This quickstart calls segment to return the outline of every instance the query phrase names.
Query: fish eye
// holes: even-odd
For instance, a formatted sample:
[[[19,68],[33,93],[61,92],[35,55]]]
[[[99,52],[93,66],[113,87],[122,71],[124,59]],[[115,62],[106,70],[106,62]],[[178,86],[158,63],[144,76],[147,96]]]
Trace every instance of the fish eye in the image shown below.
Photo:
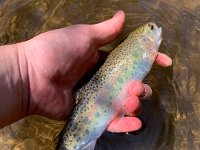
[[[148,24],[148,28],[149,27],[152,32],[155,28],[153,24]]]

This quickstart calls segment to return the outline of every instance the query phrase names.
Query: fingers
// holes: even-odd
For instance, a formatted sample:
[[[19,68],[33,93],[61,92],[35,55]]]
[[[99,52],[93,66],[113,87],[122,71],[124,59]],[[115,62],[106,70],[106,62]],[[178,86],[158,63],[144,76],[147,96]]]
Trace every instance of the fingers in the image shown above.
[[[133,116],[138,114],[141,110],[141,106],[139,98],[142,99],[149,99],[151,97],[152,93],[152,91],[149,85],[141,83],[142,82],[137,81],[133,81],[129,83],[128,87],[128,91],[129,97],[125,100],[124,111],[126,115],[133,115]]]
[[[130,116],[134,115],[132,116],[139,114],[141,110],[141,106],[139,98],[136,96],[131,96],[127,98],[125,102],[124,109],[124,113],[127,115],[132,115]]]
[[[142,83],[138,81],[133,81],[129,83],[128,86],[128,94],[131,96],[140,96],[145,94],[145,89]]]
[[[158,65],[160,65],[164,67],[167,67],[172,65],[172,59],[168,56],[164,54],[160,53],[159,52],[155,61]]]
[[[123,28],[125,21],[125,13],[122,11],[118,11],[112,18],[103,22],[93,25],[92,24],[92,28],[91,28],[93,36],[96,42],[98,42],[98,44],[103,45],[114,40],[121,32]]]
[[[121,118],[115,118],[108,127],[107,130],[111,132],[128,132],[135,131],[141,128],[142,124],[142,122],[136,117],[123,117]]]
[[[147,98],[151,97],[152,93],[152,91],[149,85],[141,83],[140,81],[133,81],[129,83],[128,86],[128,94],[131,96],[137,96],[143,99],[147,99]]]

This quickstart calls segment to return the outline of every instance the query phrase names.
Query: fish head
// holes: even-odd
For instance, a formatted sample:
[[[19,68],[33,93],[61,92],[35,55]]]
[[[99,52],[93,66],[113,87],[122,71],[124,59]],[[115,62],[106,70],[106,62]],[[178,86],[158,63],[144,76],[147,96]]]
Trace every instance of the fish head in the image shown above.
[[[140,34],[140,37],[142,37],[138,39],[140,40],[139,42],[141,46],[146,53],[146,55],[152,57],[150,58],[155,58],[155,56],[156,56],[162,40],[162,28],[157,26],[155,23],[151,22],[149,22],[142,26],[138,29]]]

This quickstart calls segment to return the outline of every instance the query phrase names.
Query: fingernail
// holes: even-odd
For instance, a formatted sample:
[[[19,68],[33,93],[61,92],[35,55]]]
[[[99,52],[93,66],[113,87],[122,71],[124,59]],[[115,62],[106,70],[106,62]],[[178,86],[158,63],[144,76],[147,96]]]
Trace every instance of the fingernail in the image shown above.
[[[118,10],[114,15],[113,17],[116,17],[123,13],[121,10]]]
[[[138,97],[140,98],[144,98],[146,94],[146,88],[144,88],[144,92]]]
[[[167,67],[172,65],[172,59],[168,59],[165,64],[166,66]]]
[[[152,94],[152,89],[148,86],[150,85],[144,84],[145,90],[144,89],[145,92],[143,97],[140,97],[141,99],[146,100],[150,99],[150,98]]]
[[[159,61],[162,66],[164,67],[168,67],[172,65],[172,60],[166,60],[165,62]]]
[[[157,56],[156,60],[158,64],[159,64],[164,67],[168,67],[172,65],[172,59],[168,56],[161,53],[160,52]]]

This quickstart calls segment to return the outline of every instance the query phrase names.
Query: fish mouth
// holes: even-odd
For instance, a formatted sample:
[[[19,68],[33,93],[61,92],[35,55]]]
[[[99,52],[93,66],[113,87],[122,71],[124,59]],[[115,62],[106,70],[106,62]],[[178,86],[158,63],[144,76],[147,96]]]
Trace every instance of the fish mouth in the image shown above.
[[[160,46],[162,39],[162,27],[159,27],[157,31],[157,33],[158,37],[156,42],[158,46]]]

